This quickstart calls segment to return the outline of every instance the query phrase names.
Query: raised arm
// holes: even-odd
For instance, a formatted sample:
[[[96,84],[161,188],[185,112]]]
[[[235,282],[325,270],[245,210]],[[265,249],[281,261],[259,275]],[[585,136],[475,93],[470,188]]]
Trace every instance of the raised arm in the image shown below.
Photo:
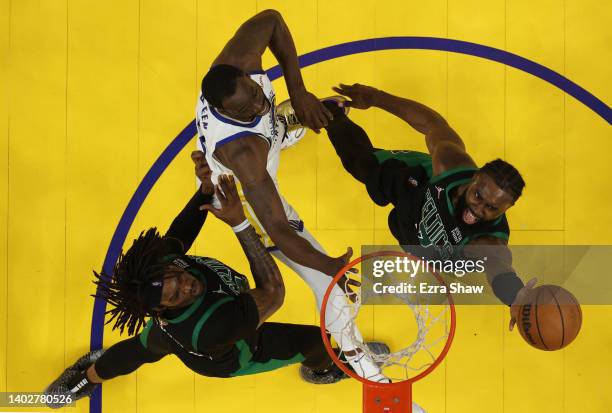
[[[337,258],[332,258],[315,249],[308,241],[298,235],[290,226],[275,184],[266,169],[268,147],[264,140],[255,136],[242,138],[228,143],[215,150],[215,154],[223,164],[232,169],[238,179],[241,183],[244,194],[259,220],[278,248],[288,257],[294,261],[332,276],[341,269],[345,262],[344,256]]]
[[[282,276],[275,262],[266,249],[253,228],[245,218],[241,203],[233,177],[222,175],[219,179],[219,186],[214,189],[222,207],[218,210],[211,205],[202,206],[231,226],[237,237],[249,262],[256,287],[248,291],[255,301],[259,318],[258,326],[262,324],[281,307],[284,299],[285,291]]]
[[[262,70],[262,55],[268,46],[283,69],[286,84],[294,108],[298,117],[302,123],[316,131],[325,126],[332,115],[318,100],[315,96],[307,91],[301,74],[295,46],[290,32],[280,13],[274,10],[264,10],[243,23],[215,60],[213,66],[219,64],[228,64],[239,68],[246,72]]]
[[[206,162],[204,155],[201,151],[195,151],[190,154],[195,165],[195,171],[202,184],[183,209],[172,222],[164,237],[179,241],[181,252],[187,252],[199,233],[206,219],[207,211],[203,211],[199,209],[200,205],[210,203],[214,189],[210,180],[211,171]]]
[[[433,172],[436,176],[449,169],[464,166],[476,167],[475,163],[467,153],[463,141],[442,116],[432,109],[418,102],[396,96],[369,86],[357,84],[350,86],[341,84],[333,89],[336,91],[352,99],[344,104],[359,109],[366,109],[372,106],[382,109],[402,119],[415,129],[424,134],[427,147],[432,159]]]

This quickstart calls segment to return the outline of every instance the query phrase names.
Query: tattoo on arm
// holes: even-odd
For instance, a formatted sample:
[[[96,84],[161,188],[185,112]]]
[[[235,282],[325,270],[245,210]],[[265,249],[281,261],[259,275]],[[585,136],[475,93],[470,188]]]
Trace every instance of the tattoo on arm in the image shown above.
[[[268,251],[267,251],[253,227],[250,226],[244,230],[237,233],[237,237],[249,262],[256,286],[256,288],[250,291],[255,300],[259,314],[259,323],[260,325],[276,311],[282,304],[284,297],[284,285],[280,271],[274,260]]]
[[[237,233],[238,239],[248,259],[257,287],[263,287],[269,284],[273,284],[279,280],[273,278],[280,273],[274,260],[266,249],[256,233],[253,227],[249,226],[244,230]]]

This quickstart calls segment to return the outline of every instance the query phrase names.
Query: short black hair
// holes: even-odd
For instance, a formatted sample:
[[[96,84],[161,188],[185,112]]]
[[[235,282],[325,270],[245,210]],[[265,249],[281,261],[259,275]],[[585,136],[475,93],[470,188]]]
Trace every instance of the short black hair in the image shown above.
[[[112,315],[105,324],[115,321],[113,329],[119,328],[121,335],[126,327],[129,335],[136,334],[145,323],[145,318],[156,314],[149,296],[151,292],[149,288],[152,281],[162,281],[168,264],[164,259],[168,254],[168,243],[161,237],[156,228],[152,228],[141,234],[125,254],[121,254],[111,274],[93,272],[96,278],[94,282],[98,287],[95,297],[103,299],[114,307],[105,313]]]
[[[237,79],[245,75],[244,71],[234,66],[225,64],[220,64],[212,67],[202,80],[201,88],[202,94],[209,104],[214,107],[221,108],[223,99],[232,96],[236,90]]]
[[[494,180],[495,183],[504,191],[509,193],[513,197],[513,201],[515,201],[520,197],[525,186],[525,182],[516,168],[504,160],[498,158],[485,164],[480,170],[481,172],[485,173]]]

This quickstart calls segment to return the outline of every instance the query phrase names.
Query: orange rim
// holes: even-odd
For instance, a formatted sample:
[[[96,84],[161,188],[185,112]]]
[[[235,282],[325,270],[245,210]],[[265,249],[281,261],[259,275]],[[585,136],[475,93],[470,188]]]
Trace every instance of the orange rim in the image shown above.
[[[322,303],[322,307],[320,311],[320,328],[323,341],[327,351],[334,362],[344,373],[368,386],[374,385],[379,386],[405,387],[406,385],[410,385],[429,374],[443,361],[450,349],[455,334],[456,324],[456,316],[454,304],[451,293],[447,291],[448,304],[450,307],[450,312],[451,324],[448,337],[444,347],[438,356],[430,366],[422,372],[415,376],[399,382],[393,383],[379,383],[371,381],[358,375],[347,367],[338,357],[333,350],[326,331],[325,322],[326,309],[329,297],[333,288],[347,271],[362,261],[373,257],[384,256],[389,256],[408,257],[413,260],[419,260],[415,256],[407,252],[391,251],[378,251],[361,256],[348,263],[337,273],[329,285],[325,293]],[[447,285],[437,272],[432,272],[440,284]]]

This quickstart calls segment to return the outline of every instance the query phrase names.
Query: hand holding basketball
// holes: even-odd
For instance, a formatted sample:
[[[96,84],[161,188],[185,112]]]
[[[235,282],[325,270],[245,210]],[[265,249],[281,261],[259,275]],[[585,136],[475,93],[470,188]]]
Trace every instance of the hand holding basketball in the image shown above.
[[[541,350],[553,351],[564,348],[574,340],[580,331],[582,319],[581,307],[577,300],[570,292],[559,286],[551,285],[544,285],[536,288],[526,290],[527,294],[516,305],[518,311],[514,316],[521,336],[532,346]]]
[[[509,326],[509,330],[512,332],[519,316],[520,306],[527,301],[528,298],[532,291],[534,286],[537,282],[537,278],[533,278],[528,281],[526,285],[518,292],[514,302],[513,303],[510,308],[511,314],[511,318]]]

